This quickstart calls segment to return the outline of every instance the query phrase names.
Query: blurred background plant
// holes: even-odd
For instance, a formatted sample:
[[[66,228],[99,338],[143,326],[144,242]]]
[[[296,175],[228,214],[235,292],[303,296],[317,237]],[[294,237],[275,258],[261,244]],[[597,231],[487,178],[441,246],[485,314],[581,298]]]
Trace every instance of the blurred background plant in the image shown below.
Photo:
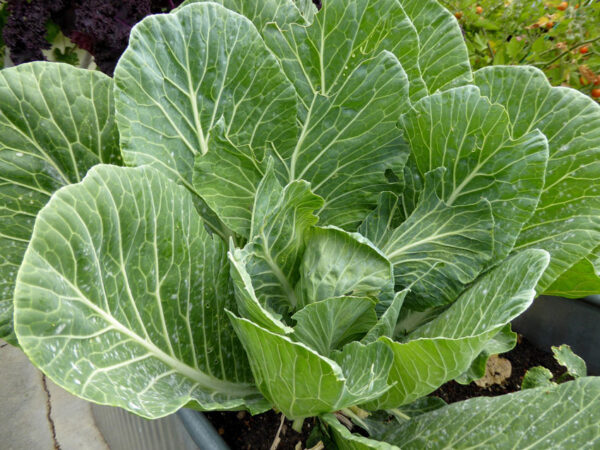
[[[474,70],[489,65],[502,65],[531,64],[543,70],[553,85],[570,86],[600,100],[600,0],[543,1],[539,0],[440,0],[457,18],[464,32]],[[0,0],[0,67],[7,63],[17,64],[35,60],[46,59],[92,68],[96,66],[106,74],[111,74],[119,57],[126,47],[129,33],[133,25],[149,14],[169,11],[180,4],[182,0]]]
[[[528,64],[543,69],[552,84],[573,87],[595,98],[600,99],[600,1],[596,0],[547,1],[535,0],[441,0],[443,4],[452,11],[462,27],[469,50],[472,67],[476,69],[490,65],[509,65]]]
[[[11,62],[15,64],[44,59],[93,68],[95,63],[99,69],[108,74],[112,74],[117,61],[127,44],[130,31],[133,26],[147,15],[154,13],[167,12],[180,4],[182,0],[0,0],[0,49],[2,66]]]

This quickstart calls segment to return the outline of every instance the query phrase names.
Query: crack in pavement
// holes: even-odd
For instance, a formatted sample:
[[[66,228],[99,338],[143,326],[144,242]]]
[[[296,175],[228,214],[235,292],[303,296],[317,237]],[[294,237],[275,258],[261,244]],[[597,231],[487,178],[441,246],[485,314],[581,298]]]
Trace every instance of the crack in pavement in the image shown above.
[[[42,386],[44,391],[46,395],[46,416],[50,429],[54,446],[54,450],[61,450],[61,447],[57,440],[56,433],[55,425],[51,415],[52,412],[51,397],[47,384],[47,380],[45,374],[42,374]]]

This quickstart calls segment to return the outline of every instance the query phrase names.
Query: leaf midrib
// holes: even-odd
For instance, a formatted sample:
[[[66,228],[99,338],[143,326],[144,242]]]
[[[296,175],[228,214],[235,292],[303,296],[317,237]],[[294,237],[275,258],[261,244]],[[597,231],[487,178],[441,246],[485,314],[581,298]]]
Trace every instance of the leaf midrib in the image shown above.
[[[46,267],[50,269],[53,273],[67,284],[77,295],[82,303],[96,313],[114,329],[128,337],[134,342],[143,347],[152,355],[168,366],[174,369],[180,374],[196,382],[199,386],[213,390],[229,396],[242,396],[259,393],[251,384],[241,383],[234,383],[222,380],[206,374],[197,368],[194,368],[169,355],[159,348],[153,343],[145,340],[117,320],[109,313],[92,302],[72,281],[65,277],[46,261],[44,257],[35,249],[30,247],[28,251],[33,253],[42,261],[46,262]],[[42,287],[33,285],[21,279],[21,284],[29,286],[35,289]]]

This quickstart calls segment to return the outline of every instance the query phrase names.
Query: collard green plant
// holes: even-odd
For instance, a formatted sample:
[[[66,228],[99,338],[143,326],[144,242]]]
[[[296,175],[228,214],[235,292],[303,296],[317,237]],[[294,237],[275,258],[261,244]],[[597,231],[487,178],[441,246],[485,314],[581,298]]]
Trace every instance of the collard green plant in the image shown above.
[[[452,378],[464,383],[482,376],[488,355],[505,351],[516,345],[510,324],[542,292],[569,291],[572,280],[564,275],[593,257],[599,241],[600,107],[575,90],[551,87],[540,72],[532,68],[495,67],[472,73],[456,19],[433,0],[327,0],[319,12],[306,0],[224,1],[190,1],[172,13],[148,17],[135,27],[113,78],[59,64],[35,62],[0,72],[0,183],[2,256],[0,328],[47,376],[72,393],[98,403],[119,406],[147,418],[160,418],[184,406],[201,410],[276,409],[297,422],[315,415],[339,448],[496,447],[599,442],[599,379],[585,376],[559,386],[549,385],[494,399],[474,399],[446,407],[426,396]],[[560,402],[560,412],[538,427],[538,417]],[[599,285],[594,271],[581,272],[581,283]],[[336,418],[341,415],[364,432],[356,435]]]

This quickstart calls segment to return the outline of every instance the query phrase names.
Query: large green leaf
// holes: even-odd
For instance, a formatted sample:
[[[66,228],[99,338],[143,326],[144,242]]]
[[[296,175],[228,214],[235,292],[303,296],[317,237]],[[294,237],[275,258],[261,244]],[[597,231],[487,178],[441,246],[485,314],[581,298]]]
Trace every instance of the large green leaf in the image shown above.
[[[461,29],[453,15],[436,0],[398,0],[418,34],[418,61],[420,73],[429,93],[447,89],[450,85],[454,86],[464,84],[472,80],[468,52]]]
[[[508,323],[529,307],[535,296],[535,287],[543,272],[548,265],[549,257],[545,251],[532,249],[513,256],[480,278],[451,305],[448,309],[433,320],[413,331],[404,342],[395,342],[385,337],[379,338],[391,348],[395,357],[388,382],[394,386],[379,399],[366,405],[368,409],[390,409],[409,403],[433,391],[443,383],[456,377],[463,373],[488,342]]]
[[[552,284],[552,292],[578,297],[583,293],[595,294],[600,291],[600,279],[592,268],[587,265],[585,259],[595,260],[592,254],[600,240],[600,194],[598,190],[597,181],[600,176],[600,106],[587,96],[569,88],[551,87],[543,72],[531,67],[492,67],[476,71],[475,82],[491,101],[502,104],[508,112],[513,135],[518,138],[538,128],[548,139],[550,153],[545,183],[538,206],[533,216],[523,229],[516,244],[516,250],[527,248],[544,248],[551,254],[552,260],[538,287],[538,292],[545,292]],[[559,282],[554,283],[557,278],[576,264],[582,265],[587,269],[581,271],[573,270]],[[569,294],[571,288],[576,290]]]
[[[225,245],[218,237],[209,235],[196,211],[190,193],[150,167],[120,168],[102,165],[92,169],[81,183],[60,189],[39,214],[32,238],[18,276],[15,294],[15,330],[23,349],[35,365],[68,391],[94,402],[119,406],[148,418],[162,417],[189,403],[200,409],[233,409],[245,407],[257,412],[268,407],[254,385],[246,357],[225,315],[224,308],[235,309]]]
[[[296,289],[300,305],[305,305],[333,297],[348,295],[358,296],[369,295],[376,297],[383,291],[393,289],[393,280],[392,265],[382,252],[360,234],[356,233],[349,233],[334,227],[314,227],[305,234],[306,247],[299,270],[300,274],[299,283]]]
[[[398,186],[385,176],[387,170],[400,171],[409,152],[396,125],[398,116],[408,108],[409,86],[405,69],[412,89],[425,91],[418,71],[417,38],[415,31],[396,0],[360,0],[349,2],[334,0],[326,3],[310,25],[277,19],[275,23],[264,27],[263,36],[296,89],[300,103],[298,121],[301,128],[295,147],[276,147],[270,149],[280,181],[284,184],[299,179],[310,181],[314,192],[324,198],[325,203],[319,215],[323,224],[330,224],[354,229],[374,205],[380,190],[397,190]],[[196,158],[196,187],[214,209],[220,208],[219,214],[226,223],[242,234],[246,231],[240,222],[248,222],[255,186],[264,173],[264,164],[242,144],[220,140],[209,145],[217,151]],[[225,1],[225,5],[255,20],[256,13],[270,8],[239,5],[236,1]],[[323,79],[330,79],[331,86],[316,87]]]
[[[46,204],[53,192],[63,186],[80,181],[91,167],[100,163],[121,164],[117,130],[114,124],[114,107],[112,97],[112,79],[98,72],[78,69],[66,64],[36,62],[2,70],[0,76],[0,245],[3,250],[0,256],[0,337],[16,344],[12,330],[13,293],[15,279],[30,237],[37,213]]]
[[[600,377],[589,377],[551,387],[542,387],[497,397],[481,397],[453,404],[429,413],[421,415],[394,429],[385,437],[386,441],[405,449],[464,449],[483,448],[512,449],[516,448],[539,449],[557,448],[592,449],[600,445]]]
[[[532,215],[538,202],[543,183],[548,155],[548,147],[545,136],[535,129],[513,140],[509,116],[503,107],[492,103],[481,95],[477,87],[465,86],[427,97],[416,104],[413,111],[402,117],[407,137],[411,145],[416,164],[421,175],[439,167],[446,167],[442,185],[438,189],[439,197],[450,205],[471,205],[485,198],[491,203],[495,222],[495,235],[494,262],[502,259],[511,251],[519,232],[524,224]],[[474,269],[482,270],[483,266]]]
[[[263,33],[265,40],[274,53],[279,58],[288,77],[293,82],[306,112],[309,108],[316,93],[326,96],[336,93],[344,83],[346,78],[363,62],[376,56],[385,50],[393,53],[401,63],[408,76],[411,86],[411,98],[418,99],[427,93],[419,68],[419,40],[417,31],[397,0],[328,0],[314,17],[312,24],[308,26],[297,24],[282,27],[280,23],[265,27]]]
[[[213,129],[208,142],[208,147],[211,151],[204,155],[199,155],[195,158],[193,180],[194,186],[198,194],[202,195],[202,199],[216,211],[219,217],[228,227],[248,239],[252,218],[251,213],[257,187],[265,175],[263,165],[257,162],[256,157],[249,146],[237,146],[232,143],[224,136],[223,121],[220,121]]]
[[[377,398],[389,389],[387,382],[390,369],[393,362],[393,354],[382,342],[376,342],[365,345],[356,341],[348,344],[341,351],[337,351],[332,354],[332,358],[339,364],[346,378],[346,384],[342,399],[337,409],[353,405]]]
[[[361,297],[347,297],[330,298],[309,304],[296,313],[292,317],[296,322],[294,329],[294,336],[300,341],[306,344],[324,356],[330,356],[331,352],[342,347],[348,343],[362,338],[378,322],[375,310],[375,302],[369,298]]]
[[[186,0],[177,8],[172,12],[176,12],[189,4],[209,1],[223,5],[224,7],[244,16],[251,20],[259,31],[262,31],[265,26],[270,22],[274,22],[283,27],[291,23],[302,23],[305,21],[303,17],[306,13],[310,16],[310,10],[308,10],[308,5],[297,5],[293,0]]]
[[[296,88],[301,108],[299,119],[301,126],[300,138],[292,154],[282,155],[289,169],[282,175],[290,180],[301,178],[311,182],[314,192],[325,199],[325,205],[319,215],[323,223],[352,228],[356,226],[375,204],[380,191],[398,189],[385,176],[385,170],[400,171],[408,152],[396,123],[398,116],[408,108],[409,87],[423,91],[417,64],[416,33],[396,0],[358,0],[350,2],[335,0],[325,3],[310,26],[293,24],[287,27],[267,26],[263,34],[268,45],[280,61],[285,72]]]
[[[381,248],[386,243],[392,231],[399,227],[405,218],[399,208],[399,199],[393,192],[382,192],[378,199],[377,207],[369,213],[359,227],[358,231],[376,246]]]
[[[323,223],[353,228],[375,204],[378,193],[384,189],[396,189],[394,185],[386,184],[383,174],[387,168],[400,172],[403,159],[397,150],[401,145],[398,132],[394,125],[398,114],[408,109],[403,103],[406,94],[396,87],[396,101],[392,100],[393,88],[382,90],[380,86],[391,78],[380,76],[376,64],[367,62],[373,57],[381,58],[381,51],[389,51],[397,57],[408,76],[411,100],[415,101],[427,94],[447,87],[453,80],[455,84],[471,79],[468,57],[458,24],[451,14],[434,1],[423,2],[388,0],[328,0],[310,26],[271,15],[276,24],[264,27],[263,36],[297,90],[301,105],[300,121],[302,125],[301,138],[287,164],[287,179],[303,178],[311,182],[314,191],[326,200],[325,206],[319,214]],[[260,169],[253,168],[241,155],[231,157],[228,151],[225,161],[214,161],[212,169],[225,165],[234,168],[221,177],[245,181],[238,191],[241,201],[233,202],[234,208],[247,201],[252,189],[247,185],[260,176]],[[235,0],[223,1],[226,6],[250,18],[261,27],[265,20],[255,18],[273,7],[256,5],[251,0],[246,7]],[[424,83],[419,66],[420,60],[424,64],[428,87]],[[385,73],[399,72],[398,68],[388,67]],[[345,88],[352,96],[344,95],[339,91]],[[214,191],[218,191],[218,181],[214,182]],[[242,168],[247,171],[246,176],[240,173]],[[363,92],[363,97],[357,97],[357,92]],[[377,76],[382,79],[375,85]]]
[[[592,252],[565,271],[545,289],[544,293],[547,295],[564,297],[569,298],[582,298],[591,295],[595,295],[600,293],[600,247],[596,247]]]
[[[332,414],[325,414],[320,419],[329,426],[330,434],[332,435],[337,446],[341,450],[401,450],[396,446],[388,443],[375,440],[350,432],[346,426],[342,425],[336,417]]]
[[[257,161],[261,160],[267,148],[283,152],[295,145],[297,140],[296,101],[293,87],[283,74],[279,64],[266,47],[254,25],[247,19],[214,3],[199,3],[186,6],[174,14],[149,16],[133,28],[128,48],[120,59],[115,72],[117,121],[121,135],[124,156],[127,163],[135,165],[147,164],[159,169],[197,193],[202,194],[203,176],[192,185],[194,158],[198,155],[206,155],[219,150],[212,148],[213,129],[221,120],[221,129],[229,143],[252,151]],[[205,200],[218,214],[221,207],[220,201],[207,194]],[[238,222],[226,224],[245,235],[249,213],[245,225]],[[216,175],[202,173],[207,177]],[[221,180],[232,183],[236,180]]]
[[[245,253],[239,249],[232,249],[228,254],[231,266],[230,274],[234,284],[235,295],[239,312],[243,317],[251,320],[258,325],[268,330],[281,334],[290,334],[293,330],[281,321],[281,315],[273,312],[260,302],[256,295],[250,276],[246,270],[245,265]]]
[[[410,217],[395,230],[387,232],[387,238],[381,243],[383,251],[393,264],[397,284],[411,290],[407,295],[407,305],[413,310],[423,310],[429,307],[444,305],[454,300],[467,284],[474,280],[492,257],[494,245],[494,223],[490,203],[484,199],[472,205],[451,206],[438,197],[437,191],[442,183],[444,168],[427,173],[423,192],[417,207]]]
[[[416,101],[424,95],[445,89],[450,85],[464,84],[472,79],[467,49],[459,26],[452,14],[435,0],[356,0],[348,2],[329,0],[322,5],[322,12],[316,12],[311,0],[299,0],[295,2],[288,0],[216,0],[223,6],[249,18],[260,31],[265,30],[266,38],[283,62],[295,76],[291,76],[303,97],[308,97],[309,84],[318,85],[321,80],[320,75],[323,68],[326,76],[335,78],[343,68],[350,68],[358,61],[370,58],[384,49],[393,52],[407,72],[411,85],[411,98]],[[286,31],[292,33],[285,38],[289,42],[281,48],[277,44],[277,35],[269,35],[277,29],[267,27],[268,22],[275,22],[280,33]],[[316,16],[317,24],[313,29],[291,28],[291,24],[310,25]],[[182,6],[192,3],[205,0],[187,0]],[[308,61],[303,55],[312,55],[314,61]],[[303,39],[306,34],[309,40]]]
[[[392,354],[385,345],[378,342],[365,346],[357,342],[348,345],[332,359],[324,357],[308,346],[300,342],[294,342],[291,338],[271,332],[246,319],[237,317],[231,314],[232,323],[248,355],[257,386],[269,401],[289,418],[304,418],[338,410],[381,395],[387,388],[387,377],[392,361]],[[365,371],[366,366],[371,370]]]
[[[398,172],[403,166],[409,151],[397,125],[398,118],[408,107],[408,81],[401,65],[393,54],[384,51],[375,57],[360,64],[343,79],[343,83],[334,91],[327,94],[315,93],[310,101],[308,111],[296,146],[291,154],[285,155],[289,179],[303,179],[309,181],[314,192],[324,198],[325,202],[318,214],[323,225],[334,225],[354,230],[376,203],[379,193],[384,190],[398,190],[397,183],[391,182],[386,175],[387,170]]]

